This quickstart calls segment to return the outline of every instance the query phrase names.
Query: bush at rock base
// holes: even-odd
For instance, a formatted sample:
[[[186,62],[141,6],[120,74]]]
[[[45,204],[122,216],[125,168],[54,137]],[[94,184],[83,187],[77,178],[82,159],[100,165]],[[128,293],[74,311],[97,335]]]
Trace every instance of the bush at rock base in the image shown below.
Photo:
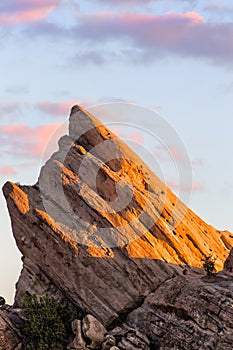
[[[71,323],[76,316],[74,312],[63,306],[60,302],[53,298],[46,295],[46,296],[38,298],[35,294],[31,296],[25,296],[24,301],[24,309],[27,319],[24,326],[21,330],[24,338],[24,346],[25,350],[61,350],[66,349],[69,339],[72,334]]]

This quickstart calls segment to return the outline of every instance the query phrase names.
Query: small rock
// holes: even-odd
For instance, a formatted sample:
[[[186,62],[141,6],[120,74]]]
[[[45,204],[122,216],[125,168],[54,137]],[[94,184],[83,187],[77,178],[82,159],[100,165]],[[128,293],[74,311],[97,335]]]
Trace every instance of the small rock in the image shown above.
[[[0,306],[3,306],[5,303],[5,299],[4,298],[0,296]]]
[[[72,330],[75,335],[75,337],[71,344],[66,348],[69,350],[87,350],[86,343],[82,335],[81,325],[81,321],[79,320],[74,320],[72,323]]]
[[[104,340],[105,336],[107,332],[105,328],[96,318],[91,315],[87,315],[83,318],[82,323],[82,330],[85,337],[91,341],[90,345],[88,345],[88,348],[93,349],[100,347]]]
[[[141,347],[145,345],[150,345],[150,342],[148,338],[142,333],[136,330],[131,330],[127,333],[126,338],[129,340],[134,344],[139,347]]]
[[[115,347],[116,341],[116,340],[114,336],[112,335],[106,335],[105,339],[102,345],[102,350],[110,350],[114,345]]]
[[[138,348],[133,345],[130,341],[125,339],[126,338],[123,338],[118,345],[119,349],[122,350],[139,350]]]

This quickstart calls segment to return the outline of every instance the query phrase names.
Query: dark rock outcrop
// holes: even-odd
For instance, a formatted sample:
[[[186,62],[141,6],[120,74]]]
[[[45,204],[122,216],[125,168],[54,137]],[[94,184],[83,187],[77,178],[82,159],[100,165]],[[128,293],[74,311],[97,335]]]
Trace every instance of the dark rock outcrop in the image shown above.
[[[229,255],[224,264],[224,270],[227,272],[229,272],[233,274],[233,249],[231,249],[231,251]]]
[[[22,350],[22,343],[21,345],[22,340],[21,338],[18,330],[6,314],[6,313],[1,310],[0,311],[0,349],[5,350]]]
[[[137,328],[151,339],[157,340],[162,349],[168,350],[169,349],[179,350],[184,349],[202,349],[231,350],[233,343],[233,279],[228,279],[216,276],[206,277],[199,279],[189,276],[179,276],[163,283],[157,290],[146,297],[143,304],[129,315],[126,321],[126,325]]]

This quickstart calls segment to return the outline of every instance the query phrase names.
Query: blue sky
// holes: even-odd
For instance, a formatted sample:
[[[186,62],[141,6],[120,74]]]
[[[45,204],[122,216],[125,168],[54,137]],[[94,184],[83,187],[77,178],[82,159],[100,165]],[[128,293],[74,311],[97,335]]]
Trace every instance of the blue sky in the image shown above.
[[[0,146],[1,152],[0,175],[1,187],[7,180],[18,181],[24,184],[33,184],[37,181],[44,145],[54,129],[66,120],[71,106],[77,102],[87,107],[96,104],[115,101],[127,101],[154,109],[163,115],[182,138],[190,157],[193,168],[193,191],[190,207],[207,222],[221,230],[227,229],[233,231],[232,213],[233,195],[233,166],[231,154],[233,147],[232,129],[233,125],[233,6],[230,1],[194,1],[176,0],[172,1],[134,0],[88,0],[84,1],[68,0],[2,0],[0,6],[0,74],[1,78],[0,93]],[[14,243],[4,199],[1,194],[0,199],[1,231],[0,260],[1,277],[0,294],[12,301],[14,284],[21,268],[20,255]],[[170,181],[171,187],[175,190],[174,182]]]

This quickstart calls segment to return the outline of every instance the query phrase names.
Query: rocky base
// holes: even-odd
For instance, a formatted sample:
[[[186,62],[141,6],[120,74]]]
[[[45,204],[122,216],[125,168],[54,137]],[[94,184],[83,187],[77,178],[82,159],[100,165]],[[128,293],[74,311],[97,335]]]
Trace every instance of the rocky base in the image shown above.
[[[208,276],[203,274],[198,276],[195,271],[189,270],[187,275],[173,277],[160,285],[156,290],[145,297],[142,303],[126,314],[124,320],[119,321],[108,329],[95,317],[89,314],[72,322],[74,337],[67,349],[72,350],[171,350],[232,350],[233,342],[233,275],[223,271],[216,275]],[[9,307],[5,305],[0,311],[0,349],[11,350],[21,349],[21,338],[18,330],[25,318],[22,310]]]
[[[86,315],[82,320],[76,320],[72,323],[72,327],[75,337],[71,344],[68,347],[69,350],[86,350],[91,349],[95,350],[99,349],[104,350],[150,350],[151,348],[149,339],[143,334],[139,331],[133,328],[125,327],[124,328],[118,327],[109,332],[103,326],[97,319],[90,315]]]
[[[15,325],[11,322],[10,318],[7,315],[3,310],[0,310],[0,349],[3,350],[22,350],[22,342],[21,344],[22,339],[18,330]]]
[[[172,349],[175,350],[204,350],[208,349],[229,350],[233,349],[233,277],[229,277],[214,276],[206,276],[200,279],[195,278],[191,276],[180,276],[172,279],[164,283],[153,293],[146,297],[142,306],[138,308],[128,315],[125,325],[138,329],[150,339],[157,340],[157,344],[161,346],[161,349],[168,350]]]

